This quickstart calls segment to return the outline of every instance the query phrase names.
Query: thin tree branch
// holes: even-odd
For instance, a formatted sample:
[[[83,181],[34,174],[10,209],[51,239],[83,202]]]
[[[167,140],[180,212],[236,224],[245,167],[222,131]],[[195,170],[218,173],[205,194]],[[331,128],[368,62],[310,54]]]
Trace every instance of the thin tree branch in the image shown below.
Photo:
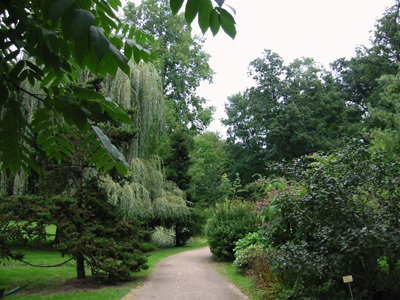
[[[61,266],[65,264],[74,259],[75,258],[70,258],[70,259],[66,261],[59,264],[53,265],[35,265],[21,259],[19,260],[22,262],[29,265],[29,266],[36,267],[56,267]]]
[[[41,98],[35,94],[32,93],[28,91],[21,87],[17,84],[8,78],[6,79],[19,90],[22,91],[38,100],[39,100],[43,102],[45,100]]]

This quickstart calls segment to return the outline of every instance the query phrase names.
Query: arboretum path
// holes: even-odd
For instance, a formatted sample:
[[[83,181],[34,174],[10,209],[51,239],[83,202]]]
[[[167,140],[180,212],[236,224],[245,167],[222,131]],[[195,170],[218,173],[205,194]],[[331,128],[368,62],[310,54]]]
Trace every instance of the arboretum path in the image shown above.
[[[222,276],[215,271],[211,265],[211,253],[208,247],[205,247],[183,252],[170,256],[160,261],[158,265],[153,271],[148,281],[143,285],[133,290],[126,296],[120,300],[197,300],[246,300],[250,299]]]

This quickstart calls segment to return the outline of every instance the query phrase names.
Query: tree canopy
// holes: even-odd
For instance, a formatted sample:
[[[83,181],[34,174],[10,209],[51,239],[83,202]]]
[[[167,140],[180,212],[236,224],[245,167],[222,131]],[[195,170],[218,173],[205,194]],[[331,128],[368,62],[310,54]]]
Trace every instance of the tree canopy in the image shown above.
[[[163,83],[163,91],[166,96],[167,106],[171,107],[170,113],[172,114],[167,123],[168,127],[173,128],[178,124],[182,124],[196,132],[204,130],[211,120],[211,115],[213,108],[204,108],[206,100],[196,95],[196,91],[201,81],[206,80],[211,81],[213,72],[208,62],[210,56],[203,51],[204,39],[198,35],[193,35],[191,27],[186,22],[184,14],[172,15],[167,0],[145,0],[138,6],[131,2],[124,7],[125,21],[130,23],[137,24],[143,30],[151,34],[157,40],[149,46],[157,54],[158,58],[155,64]]]
[[[295,59],[290,65],[284,65],[283,59],[276,53],[265,49],[264,56],[251,62],[248,74],[254,78],[256,85],[241,93],[231,96],[225,109],[228,117],[223,122],[228,128],[228,141],[231,145],[231,151],[237,163],[238,172],[246,177],[245,182],[249,182],[253,174],[257,173],[264,174],[264,166],[260,161],[291,159],[320,150],[326,150],[339,147],[343,136],[353,136],[359,133],[361,126],[361,118],[363,113],[358,106],[347,102],[336,85],[333,75],[310,58]]]
[[[51,158],[61,161],[72,154],[66,128],[76,128],[81,132],[92,131],[99,142],[98,147],[105,150],[109,160],[108,168],[116,167],[121,173],[126,173],[127,164],[120,152],[113,146],[108,138],[99,128],[94,126],[91,122],[104,120],[105,116],[130,124],[131,122],[124,111],[110,99],[94,91],[79,86],[78,81],[79,73],[87,68],[93,75],[114,76],[119,68],[129,75],[130,70],[128,62],[132,57],[136,62],[156,59],[156,55],[146,48],[146,43],[154,41],[154,37],[132,26],[122,23],[115,13],[121,5],[120,0],[115,0],[107,2],[94,0],[56,0],[26,1],[19,0],[1,2],[0,7],[1,44],[0,61],[1,70],[0,83],[1,94],[6,96],[1,99],[0,154],[3,169],[9,169],[13,172],[21,168],[28,172],[32,169],[40,173],[40,168],[36,161],[36,153],[42,152]],[[201,27],[204,32],[210,27],[215,35],[221,26],[230,36],[235,37],[235,23],[231,14],[222,7],[225,1],[215,1],[215,8],[210,0],[202,1],[190,0],[185,7],[186,21],[191,23],[198,14]],[[42,91],[33,97],[44,104],[44,109],[31,120],[26,119],[23,108],[18,100],[18,94],[29,92],[21,85],[26,80],[32,85],[39,84]],[[170,1],[173,13],[177,13],[183,5],[183,1]],[[43,128],[53,127],[51,132],[43,136]]]

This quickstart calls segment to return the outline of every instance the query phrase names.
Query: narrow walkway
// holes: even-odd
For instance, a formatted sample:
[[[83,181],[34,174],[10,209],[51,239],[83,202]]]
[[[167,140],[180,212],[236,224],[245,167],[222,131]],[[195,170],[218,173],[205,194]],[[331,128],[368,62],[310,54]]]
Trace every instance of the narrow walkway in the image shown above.
[[[152,273],[149,279],[144,285],[139,287],[123,298],[123,300],[193,300],[197,299],[208,300],[246,300],[250,299],[211,267],[211,253],[208,247],[204,247],[173,255],[162,260]]]

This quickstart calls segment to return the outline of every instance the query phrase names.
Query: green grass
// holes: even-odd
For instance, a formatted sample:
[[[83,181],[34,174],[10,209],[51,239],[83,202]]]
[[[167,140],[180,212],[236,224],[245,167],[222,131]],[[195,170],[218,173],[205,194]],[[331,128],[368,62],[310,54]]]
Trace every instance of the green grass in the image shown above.
[[[37,300],[62,299],[75,300],[117,300],[128,294],[130,290],[145,280],[155,266],[161,259],[180,252],[208,245],[204,242],[199,243],[192,243],[182,247],[178,247],[152,250],[149,254],[148,261],[149,269],[138,272],[133,275],[133,280],[122,284],[105,286],[100,289],[88,289],[86,285],[80,288],[75,285],[71,286],[71,290],[66,290],[64,282],[73,281],[76,276],[75,262],[72,261],[61,267],[45,268],[30,267],[20,262],[6,262],[7,264],[0,267],[0,288],[10,289],[19,286],[27,285],[24,289],[6,298],[8,300],[16,299]],[[31,249],[33,248],[23,248],[21,252],[26,253],[25,260],[35,264],[41,264],[50,265],[59,263],[68,259],[68,257],[62,257],[60,253],[54,251]],[[86,274],[90,274],[89,268]],[[64,287],[60,293],[62,284]]]
[[[236,269],[232,266],[232,263],[226,262],[214,262],[213,266],[218,272],[226,277],[234,284],[239,288],[252,300],[260,300],[264,299],[263,296],[263,292],[255,287],[254,281],[250,278],[243,275]]]

